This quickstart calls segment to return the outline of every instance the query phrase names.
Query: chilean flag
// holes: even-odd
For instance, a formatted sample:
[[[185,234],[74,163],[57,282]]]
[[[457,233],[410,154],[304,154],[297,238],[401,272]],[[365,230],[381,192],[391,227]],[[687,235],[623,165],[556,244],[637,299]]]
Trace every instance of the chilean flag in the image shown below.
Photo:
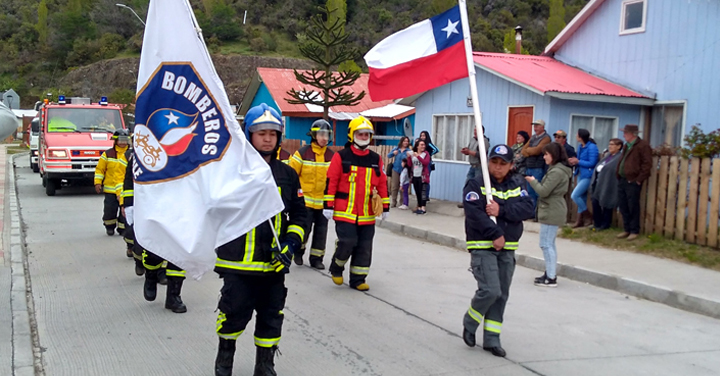
[[[373,47],[364,57],[369,69],[369,93],[373,101],[402,98],[435,88],[455,80],[469,76],[467,59],[463,39],[463,31],[459,6],[455,6],[441,14],[413,25],[386,38]]]

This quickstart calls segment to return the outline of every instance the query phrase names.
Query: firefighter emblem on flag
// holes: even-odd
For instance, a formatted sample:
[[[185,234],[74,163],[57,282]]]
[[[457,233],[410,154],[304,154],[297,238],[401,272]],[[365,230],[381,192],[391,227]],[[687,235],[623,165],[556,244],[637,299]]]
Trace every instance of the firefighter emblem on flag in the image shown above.
[[[190,63],[167,63],[161,65],[138,94],[136,108],[136,125],[134,129],[134,150],[137,162],[134,168],[135,181],[139,183],[153,183],[177,179],[189,175],[205,164],[220,160],[230,142],[230,136],[222,111]]]

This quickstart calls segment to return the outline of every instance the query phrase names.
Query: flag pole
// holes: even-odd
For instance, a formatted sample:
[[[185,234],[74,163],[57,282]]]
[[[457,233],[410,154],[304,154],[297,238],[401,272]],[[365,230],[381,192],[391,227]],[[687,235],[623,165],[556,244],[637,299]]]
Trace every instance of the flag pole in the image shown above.
[[[491,183],[488,168],[487,151],[484,144],[484,135],[482,127],[482,118],[480,110],[479,103],[474,62],[472,55],[472,49],[469,24],[466,5],[466,0],[459,0],[459,6],[464,43],[468,69],[471,97],[475,121],[475,125],[477,133],[482,173],[486,198],[486,202],[493,201]],[[495,217],[490,218],[495,222]]]

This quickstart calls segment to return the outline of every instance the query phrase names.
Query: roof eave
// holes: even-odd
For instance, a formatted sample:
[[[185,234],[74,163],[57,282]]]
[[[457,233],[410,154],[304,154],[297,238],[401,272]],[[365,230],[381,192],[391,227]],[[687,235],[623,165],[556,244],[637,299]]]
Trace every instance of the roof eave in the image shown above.
[[[566,100],[583,101],[598,102],[620,104],[651,106],[654,104],[655,100],[651,98],[641,97],[630,97],[620,96],[602,95],[555,92],[546,92],[547,96],[559,99]]]
[[[239,113],[244,115],[249,109],[262,83],[262,79],[257,69],[254,74],[249,83],[245,93],[243,97],[243,100],[238,111]]]
[[[572,35],[590,16],[605,0],[591,0],[588,3],[546,47],[542,55],[545,56],[552,56]]]

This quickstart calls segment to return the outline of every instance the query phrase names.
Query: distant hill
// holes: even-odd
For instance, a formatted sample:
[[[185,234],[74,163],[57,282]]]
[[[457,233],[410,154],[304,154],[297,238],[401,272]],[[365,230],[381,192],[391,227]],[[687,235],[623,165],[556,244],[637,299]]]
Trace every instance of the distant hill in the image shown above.
[[[141,50],[143,26],[130,10],[115,5],[118,0],[0,0],[0,91],[13,87],[21,96],[26,107],[50,89],[76,95],[85,94],[84,89],[94,90],[95,79],[84,83],[62,77],[85,77],[89,74],[71,74],[77,69],[99,61],[125,57],[138,57]],[[191,0],[208,46],[215,55],[254,55],[284,57],[298,57],[297,40],[303,38],[308,18],[318,12],[318,8],[325,5],[327,0]],[[524,29],[524,53],[540,54],[548,41],[548,27],[556,32],[584,6],[588,0],[468,0],[468,9],[474,50],[501,52],[513,44],[513,28],[520,24]],[[350,42],[364,52],[389,34],[442,11],[457,3],[453,0],[347,0],[347,30],[350,35]],[[123,0],[126,5],[132,8],[144,19],[149,0]],[[110,75],[125,76],[127,72],[106,72]],[[118,80],[118,85],[127,86],[128,80]],[[551,13],[557,15],[548,23]],[[108,62],[110,68],[118,63]],[[69,91],[82,89],[83,93]]]

